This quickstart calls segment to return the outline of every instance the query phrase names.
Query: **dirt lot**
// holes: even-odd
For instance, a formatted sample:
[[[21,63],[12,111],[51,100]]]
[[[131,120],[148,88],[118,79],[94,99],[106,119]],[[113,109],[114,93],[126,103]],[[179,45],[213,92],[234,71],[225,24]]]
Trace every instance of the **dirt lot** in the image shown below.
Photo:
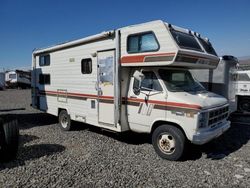
[[[32,109],[30,106],[30,90],[9,90],[5,91],[0,91],[0,114],[3,114],[2,110],[7,109],[18,118],[20,125],[20,145],[17,159],[8,163],[0,163],[0,187],[67,187],[71,186],[76,187],[187,187],[250,187],[250,126],[248,117],[238,117],[237,121],[245,119],[245,123],[233,123],[231,129],[218,139],[208,144],[201,146],[194,146],[190,147],[187,157],[181,162],[173,162],[164,160],[158,157],[154,151],[149,139],[147,135],[132,134],[128,134],[121,136],[103,131],[97,128],[82,124],[76,124],[74,131],[68,132],[62,132],[57,125],[57,118]]]

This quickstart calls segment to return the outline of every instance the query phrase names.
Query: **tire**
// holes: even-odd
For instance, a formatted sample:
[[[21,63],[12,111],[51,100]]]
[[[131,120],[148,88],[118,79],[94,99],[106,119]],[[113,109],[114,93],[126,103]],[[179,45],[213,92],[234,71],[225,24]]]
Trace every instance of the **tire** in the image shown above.
[[[59,118],[57,119],[59,119],[59,123],[61,130],[66,131],[70,131],[72,127],[71,126],[71,120],[70,116],[67,112],[66,110],[61,110],[59,114]]]
[[[250,98],[242,98],[239,102],[238,107],[240,112],[250,112]]]
[[[174,161],[180,160],[184,153],[186,143],[186,139],[182,131],[176,127],[171,125],[161,125],[155,129],[152,135],[152,143],[154,148],[156,152],[161,158],[169,160]]]
[[[17,120],[12,120],[6,123],[3,123],[3,121],[1,121],[0,126],[0,147],[1,145],[0,154],[0,159],[4,161],[8,161],[15,158],[17,153],[19,141],[19,129]]]

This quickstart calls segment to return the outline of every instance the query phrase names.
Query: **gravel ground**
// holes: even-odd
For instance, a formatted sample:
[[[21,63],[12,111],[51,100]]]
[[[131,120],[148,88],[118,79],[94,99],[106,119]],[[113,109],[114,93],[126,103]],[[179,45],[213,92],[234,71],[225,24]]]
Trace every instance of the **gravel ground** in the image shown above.
[[[147,135],[143,135],[131,133],[123,135],[119,135],[103,131],[97,128],[82,124],[76,124],[75,130],[68,132],[62,132],[57,125],[57,118],[32,109],[30,106],[30,90],[8,90],[6,91],[0,91],[0,114],[3,109],[8,109],[9,113],[16,114],[20,124],[20,144],[17,159],[8,163],[0,163],[0,187],[250,187],[250,125],[237,123],[232,124],[232,127],[222,136],[216,140],[208,144],[201,146],[190,146],[188,154],[184,160],[179,162],[173,162],[164,160],[158,157],[153,148]],[[245,121],[249,122],[249,118],[245,117]]]

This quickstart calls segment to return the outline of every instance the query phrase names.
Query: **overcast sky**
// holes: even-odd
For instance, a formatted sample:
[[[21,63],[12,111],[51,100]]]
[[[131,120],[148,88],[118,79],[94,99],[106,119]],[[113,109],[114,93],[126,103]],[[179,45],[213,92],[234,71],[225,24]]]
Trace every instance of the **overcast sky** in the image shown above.
[[[44,47],[70,40],[80,38],[107,30],[113,29],[133,24],[145,22],[160,19],[170,23],[196,31],[209,38],[213,45],[219,55],[223,55],[227,54],[239,57],[250,55],[250,1],[246,0],[216,0],[188,0],[164,0],[160,1],[154,0],[149,1],[145,0],[112,1],[108,0],[102,1],[93,0],[89,1],[77,0],[0,0],[0,70],[3,68],[11,68],[30,67],[32,50],[36,48]]]

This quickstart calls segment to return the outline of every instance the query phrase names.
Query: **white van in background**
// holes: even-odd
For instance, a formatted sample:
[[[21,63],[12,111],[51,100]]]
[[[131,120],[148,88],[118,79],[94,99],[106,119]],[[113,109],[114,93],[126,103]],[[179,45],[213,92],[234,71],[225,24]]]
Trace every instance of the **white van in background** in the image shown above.
[[[8,71],[5,73],[5,77],[6,87],[9,88],[21,88],[23,89],[32,87],[31,86],[31,73],[30,71],[16,70],[14,71]]]

